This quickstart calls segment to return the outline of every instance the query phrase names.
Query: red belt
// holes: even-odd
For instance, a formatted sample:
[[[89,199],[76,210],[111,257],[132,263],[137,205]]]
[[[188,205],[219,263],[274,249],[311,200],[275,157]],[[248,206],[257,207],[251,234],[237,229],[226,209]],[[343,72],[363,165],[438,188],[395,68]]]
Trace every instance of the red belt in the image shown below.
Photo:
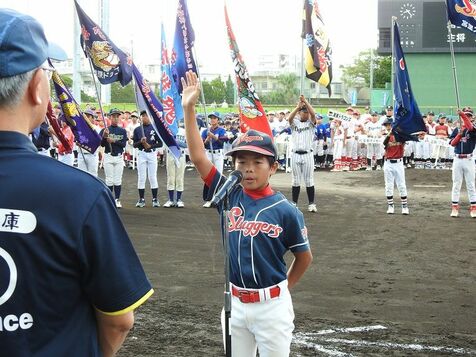
[[[460,158],[471,158],[472,156],[472,154],[458,154],[457,157]]]
[[[249,290],[236,288],[236,287],[232,285],[232,295],[239,298],[242,303],[253,303],[260,302],[261,300],[259,290]],[[281,290],[279,286],[275,286],[268,289],[270,297],[270,299],[274,298],[279,297],[280,293]]]

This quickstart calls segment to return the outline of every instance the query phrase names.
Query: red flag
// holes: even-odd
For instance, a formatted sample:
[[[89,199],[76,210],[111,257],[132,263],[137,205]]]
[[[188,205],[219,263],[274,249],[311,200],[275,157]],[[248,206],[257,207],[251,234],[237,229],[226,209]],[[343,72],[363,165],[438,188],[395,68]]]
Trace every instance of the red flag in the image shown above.
[[[241,132],[245,132],[252,129],[268,134],[272,139],[273,137],[272,132],[264,110],[250,78],[244,62],[239,51],[231,26],[228,16],[226,5],[225,6],[225,18],[228,36],[229,38],[229,45],[236,77],[239,101],[238,106],[239,108]]]
[[[64,147],[66,152],[72,152],[73,148],[61,130],[60,126],[56,117],[53,113],[51,102],[48,103],[48,104],[46,116],[47,116],[48,120],[54,131],[58,139]]]

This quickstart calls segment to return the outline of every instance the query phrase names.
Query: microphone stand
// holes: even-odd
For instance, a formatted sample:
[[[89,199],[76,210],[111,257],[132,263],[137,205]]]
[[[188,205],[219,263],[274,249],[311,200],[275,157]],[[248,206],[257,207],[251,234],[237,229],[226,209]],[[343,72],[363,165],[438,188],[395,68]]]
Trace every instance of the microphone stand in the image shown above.
[[[230,190],[226,192],[226,193],[222,202],[221,201],[222,209],[222,235],[224,250],[224,266],[225,280],[224,303],[224,319],[225,341],[225,353],[226,357],[231,357],[231,333],[230,329],[231,309],[230,273],[229,250],[229,232],[228,228],[229,224],[229,219],[228,214],[230,209],[228,197]]]

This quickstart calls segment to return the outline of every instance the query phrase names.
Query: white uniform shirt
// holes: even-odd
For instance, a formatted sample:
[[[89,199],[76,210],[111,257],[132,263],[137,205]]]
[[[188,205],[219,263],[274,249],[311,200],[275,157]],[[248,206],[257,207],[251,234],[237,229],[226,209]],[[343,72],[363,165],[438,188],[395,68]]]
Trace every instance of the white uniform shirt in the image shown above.
[[[294,151],[310,151],[313,146],[313,142],[315,134],[315,126],[310,119],[306,122],[302,122],[298,119],[294,118],[291,128],[292,133],[291,134],[292,146]]]

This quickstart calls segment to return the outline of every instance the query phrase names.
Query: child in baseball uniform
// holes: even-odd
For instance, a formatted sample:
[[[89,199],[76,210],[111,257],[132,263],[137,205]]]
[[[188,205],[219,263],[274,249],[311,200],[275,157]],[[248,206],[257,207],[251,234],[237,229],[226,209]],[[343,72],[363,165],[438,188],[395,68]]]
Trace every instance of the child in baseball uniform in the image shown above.
[[[234,142],[232,150],[226,154],[232,156],[234,167],[243,174],[242,184],[234,188],[229,195],[230,208],[229,213],[229,239],[230,281],[232,297],[230,325],[232,356],[239,357],[256,356],[257,351],[263,356],[289,356],[292,337],[294,314],[290,291],[302,276],[312,261],[312,256],[302,213],[280,193],[273,190],[269,183],[269,178],[277,171],[276,149],[270,136],[254,130],[250,130]],[[182,103],[185,115],[186,138],[190,151],[190,156],[206,185],[213,189],[223,183],[225,178],[207,157],[195,120],[195,106],[200,94],[198,79],[194,73],[190,71],[186,75],[186,81],[182,77],[183,91]],[[288,271],[283,257],[289,249],[295,257]]]

